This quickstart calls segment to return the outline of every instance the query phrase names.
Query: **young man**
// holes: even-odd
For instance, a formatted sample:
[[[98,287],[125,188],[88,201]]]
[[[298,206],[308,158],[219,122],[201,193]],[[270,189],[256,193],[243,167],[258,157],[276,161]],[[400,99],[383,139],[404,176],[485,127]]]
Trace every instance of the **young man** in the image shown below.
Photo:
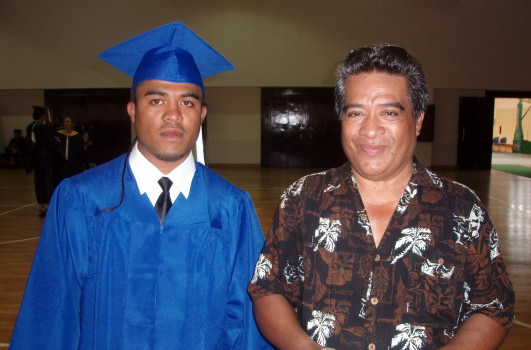
[[[265,337],[279,349],[494,349],[500,345],[513,321],[514,293],[500,253],[497,234],[480,199],[467,187],[440,176],[419,164],[413,155],[428,101],[427,87],[420,63],[402,48],[385,45],[354,49],[337,68],[336,109],[342,124],[342,145],[349,161],[341,167],[302,178],[284,192],[249,288],[254,304],[257,322]]]
[[[254,324],[250,298],[245,291],[264,240],[250,196],[194,160],[191,152],[206,114],[202,78],[234,67],[181,23],[172,23],[136,37],[105,52],[101,57],[134,77],[131,102],[126,107],[137,133],[137,141],[130,153],[62,182],[54,195],[41,237],[12,339],[11,349],[265,349],[269,348]]]

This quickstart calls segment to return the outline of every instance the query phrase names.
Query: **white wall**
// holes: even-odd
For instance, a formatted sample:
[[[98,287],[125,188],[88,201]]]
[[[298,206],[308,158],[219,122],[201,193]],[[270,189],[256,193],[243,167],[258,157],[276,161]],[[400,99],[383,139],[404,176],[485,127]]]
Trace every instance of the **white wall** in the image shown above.
[[[206,99],[208,106],[206,134],[205,157],[207,163],[226,164],[260,164],[261,125],[260,104],[260,88],[206,88]]]
[[[4,148],[13,136],[13,129],[22,129],[25,136],[25,127],[32,122],[32,111],[33,113],[32,105],[44,105],[44,95],[43,90],[0,90],[0,153],[4,153]]]
[[[447,89],[435,89],[434,93],[435,113],[434,139],[432,151],[432,157],[431,162],[434,167],[455,167],[457,164],[457,146],[458,134],[459,112],[459,98],[463,96],[466,97],[484,97],[485,92],[481,90]]]
[[[431,87],[443,88],[518,90],[528,90],[531,82],[529,39],[531,31],[531,2],[527,0],[419,0],[407,1],[385,0],[317,0],[293,1],[277,0],[259,1],[237,0],[226,1],[212,0],[185,1],[167,0],[104,0],[82,1],[50,0],[45,1],[3,0],[0,6],[0,89],[86,88],[127,87],[131,80],[96,57],[102,51],[146,30],[174,21],[182,21],[234,63],[237,69],[206,80],[206,86],[252,87],[273,86],[334,86],[333,72],[337,64],[352,48],[380,42],[388,42],[404,46],[422,61]]]

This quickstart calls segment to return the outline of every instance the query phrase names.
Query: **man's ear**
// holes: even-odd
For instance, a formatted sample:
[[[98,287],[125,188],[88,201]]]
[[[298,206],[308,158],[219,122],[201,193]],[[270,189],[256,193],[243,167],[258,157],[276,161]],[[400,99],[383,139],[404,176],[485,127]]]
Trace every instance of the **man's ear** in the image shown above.
[[[421,129],[423,121],[425,114],[423,111],[415,121],[416,132],[416,136],[419,136],[420,134]]]
[[[207,113],[207,106],[205,105],[204,104],[201,108],[201,123],[203,122],[206,117]]]
[[[127,113],[129,114],[131,122],[132,123],[134,124],[135,122],[135,120],[136,106],[134,102],[128,102],[127,107]]]

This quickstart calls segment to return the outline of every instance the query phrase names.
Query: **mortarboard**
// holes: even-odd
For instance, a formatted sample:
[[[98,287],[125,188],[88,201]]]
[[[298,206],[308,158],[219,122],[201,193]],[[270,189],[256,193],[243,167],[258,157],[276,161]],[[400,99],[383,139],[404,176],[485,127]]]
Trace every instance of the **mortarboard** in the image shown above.
[[[39,117],[42,115],[47,113],[47,107],[39,106],[34,106],[36,105],[32,106],[33,110],[32,116],[35,117]]]
[[[202,79],[234,68],[234,66],[203,40],[183,24],[179,22],[174,22],[154,29],[134,37],[103,52],[98,57],[133,78],[133,87],[146,80],[160,80],[180,83],[183,82],[196,84],[204,91]]]
[[[233,65],[208,44],[183,24],[179,22],[174,22],[154,29],[134,37],[103,52],[98,57],[121,71],[127,75],[133,78],[133,87],[146,80],[160,80],[179,83],[192,83],[200,87],[204,94],[202,79],[228,70],[235,69]],[[196,142],[196,160],[204,164],[204,157],[202,137],[202,129]]]

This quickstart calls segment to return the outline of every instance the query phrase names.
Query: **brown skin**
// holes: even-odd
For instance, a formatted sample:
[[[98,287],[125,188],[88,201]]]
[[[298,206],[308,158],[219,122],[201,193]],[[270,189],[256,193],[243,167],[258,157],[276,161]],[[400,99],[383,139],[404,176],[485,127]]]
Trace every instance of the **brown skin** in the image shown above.
[[[297,319],[293,308],[284,296],[278,294],[274,294],[257,299],[253,303],[253,310],[257,324],[264,337],[274,345],[276,349],[283,350],[316,350],[324,348],[312,340],[302,329]]]
[[[502,326],[492,319],[485,315],[481,314],[474,314],[467,319],[460,328],[452,340],[446,345],[441,348],[441,350],[491,350],[498,349],[508,335],[509,329]]]
[[[342,142],[344,150],[352,166],[356,180],[360,179],[368,182],[381,183],[408,180],[412,172],[412,158],[416,144],[416,137],[419,135],[424,115],[420,115],[416,121],[413,117],[413,110],[412,105],[407,96],[408,90],[407,79],[403,77],[379,72],[371,72],[351,76],[346,80],[345,97],[345,104],[342,117]]]
[[[412,159],[416,144],[416,137],[420,134],[424,113],[415,120],[411,103],[408,99],[408,87],[406,78],[379,72],[370,72],[352,76],[347,79],[345,93],[345,107],[341,116],[343,148],[352,166],[354,176],[368,213],[376,245],[380,242],[393,212],[412,174]],[[292,306],[283,296],[274,294],[254,300],[254,312],[257,324],[265,337],[276,347],[283,350],[310,350],[322,348],[307,335],[299,324]],[[476,314],[469,317],[459,329],[455,337],[444,349],[496,349],[506,337],[508,330],[485,315]]]
[[[198,86],[188,83],[177,83],[155,80],[149,80],[139,84],[136,89],[136,103],[128,102],[127,110],[132,122],[135,126],[138,142],[138,149],[145,157],[163,173],[167,174],[181,164],[190,153],[197,139],[200,127],[207,113],[207,107],[202,105],[203,93]]]
[[[73,119],[69,117],[65,117],[63,121],[63,127],[64,129],[68,135],[73,131],[74,124],[72,120]]]
[[[412,174],[412,158],[416,144],[416,137],[420,134],[424,113],[415,120],[413,116],[413,107],[408,98],[408,84],[405,77],[379,72],[371,72],[350,76],[346,81],[345,104],[341,118],[342,126],[342,140],[343,148],[350,163],[368,214],[376,246],[378,246],[396,206]]]

